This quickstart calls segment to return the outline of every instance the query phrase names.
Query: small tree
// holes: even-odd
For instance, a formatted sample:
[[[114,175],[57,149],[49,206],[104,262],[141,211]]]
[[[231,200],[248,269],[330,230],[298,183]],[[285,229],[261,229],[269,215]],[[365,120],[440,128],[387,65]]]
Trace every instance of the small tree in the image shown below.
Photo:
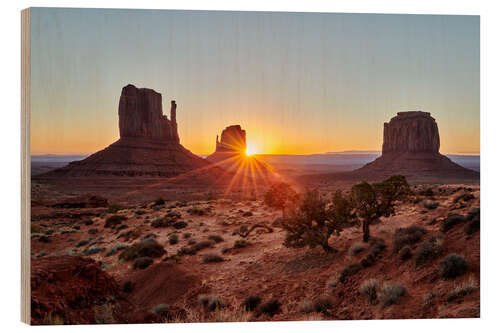
[[[328,205],[327,201],[322,199],[318,191],[307,191],[303,196],[299,206],[291,211],[290,215],[283,219],[282,227],[287,231],[284,243],[285,247],[293,247],[298,248],[306,246],[313,248],[317,246],[321,246],[325,252],[332,252],[333,248],[329,244],[329,239],[332,234],[339,235],[343,228],[349,225],[353,220],[352,207],[349,200],[339,191],[333,196],[332,202]]]
[[[388,217],[395,214],[395,202],[403,198],[410,193],[410,188],[404,176],[400,175],[395,175],[381,182],[371,184],[363,182],[353,186],[351,192],[352,199],[354,204],[357,216],[362,220],[363,241],[368,242],[370,235],[369,226],[374,223],[378,222],[381,217]]]
[[[285,208],[289,205],[297,201],[298,199],[298,194],[292,188],[289,184],[285,183],[274,183],[266,193],[264,199],[264,203],[270,207],[282,210],[282,216],[285,217]]]

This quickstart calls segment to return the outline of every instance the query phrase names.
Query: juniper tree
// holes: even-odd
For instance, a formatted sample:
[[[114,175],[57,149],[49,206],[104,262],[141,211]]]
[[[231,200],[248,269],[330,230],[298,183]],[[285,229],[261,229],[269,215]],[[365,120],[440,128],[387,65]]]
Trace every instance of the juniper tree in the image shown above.
[[[404,176],[400,175],[394,175],[381,182],[374,183],[362,182],[353,186],[351,190],[352,201],[357,215],[362,222],[363,241],[368,242],[370,235],[369,226],[379,221],[381,217],[388,217],[395,214],[395,204],[397,200],[403,199],[406,195],[410,193],[410,188]]]
[[[351,201],[339,191],[335,193],[331,202],[323,199],[317,190],[306,191],[303,195],[298,206],[293,209],[283,220],[282,226],[286,231],[286,235],[284,245],[287,247],[293,247],[298,248],[308,246],[312,248],[320,245],[325,252],[331,252],[334,250],[329,244],[330,235],[334,234],[339,235],[343,228],[349,226],[354,220],[352,209]]]
[[[264,202],[267,206],[278,209],[282,210],[282,216],[285,217],[285,210],[288,205],[295,203],[298,199],[298,194],[290,185],[286,183],[281,182],[273,184],[270,188],[266,193],[264,197]]]

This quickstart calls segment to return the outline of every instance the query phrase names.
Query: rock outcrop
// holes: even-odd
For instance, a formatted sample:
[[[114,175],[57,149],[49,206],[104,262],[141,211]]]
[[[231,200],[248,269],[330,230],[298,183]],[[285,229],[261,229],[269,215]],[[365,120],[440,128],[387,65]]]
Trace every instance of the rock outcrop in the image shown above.
[[[75,256],[63,255],[65,256],[53,256],[31,260],[31,324],[37,325],[44,324],[48,325],[61,324],[91,324],[128,322],[123,316],[132,309],[128,302],[121,296],[119,286],[112,276],[102,270],[94,260]]]
[[[401,153],[408,152],[413,153],[428,152],[435,153],[439,153],[440,141],[437,123],[433,117],[428,112],[414,111],[408,112],[398,112],[396,117],[392,118],[389,123],[384,123],[384,138],[382,150],[382,154]]]
[[[257,179],[263,179],[267,181],[276,181],[278,176],[267,163],[263,162],[254,156],[246,156],[246,150],[247,146],[246,141],[246,131],[242,129],[240,125],[232,125],[225,128],[222,132],[219,140],[219,136],[216,137],[216,148],[214,153],[205,158],[216,166],[226,170],[235,174],[241,178]]]
[[[127,176],[172,177],[196,169],[208,166],[209,162],[195,155],[181,145],[178,134],[176,118],[177,105],[175,101],[171,101],[170,118],[162,114],[162,95],[151,89],[143,88],[139,89],[130,84],[122,88],[119,105],[119,123],[120,139],[104,149],[95,153],[83,160],[72,162],[64,167],[39,176],[41,178],[55,176],[70,176],[74,177],[87,176]]]
[[[122,89],[119,105],[119,123],[120,137],[137,137],[153,139],[154,140],[179,142],[176,119],[176,110],[177,106],[175,101],[171,101],[170,120],[162,113],[162,96],[153,90],[145,88],[139,89],[134,86],[129,84]]]
[[[414,111],[400,112],[387,123],[384,123],[384,138],[381,157],[357,170],[353,172],[364,176],[379,175],[401,174],[409,176],[435,176],[449,178],[479,178],[479,173],[465,168],[453,162],[447,157],[439,153],[440,144],[440,140],[438,128],[436,121],[428,112]]]
[[[216,141],[216,147],[215,152],[207,157],[207,160],[214,162],[219,162],[228,159],[236,159],[245,156],[246,152],[246,131],[242,129],[240,125],[232,125],[225,128],[222,132],[219,141],[219,137],[217,134]]]

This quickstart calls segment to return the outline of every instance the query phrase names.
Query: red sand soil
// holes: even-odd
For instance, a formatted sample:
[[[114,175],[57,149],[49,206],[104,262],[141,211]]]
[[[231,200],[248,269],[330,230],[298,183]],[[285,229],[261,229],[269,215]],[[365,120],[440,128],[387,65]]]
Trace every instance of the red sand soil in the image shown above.
[[[95,208],[92,216],[88,208],[55,208],[44,202],[31,207],[35,232],[52,230],[48,242],[41,242],[37,233],[32,238],[32,257],[42,256],[33,260],[34,273],[39,262],[49,266],[61,255],[72,252],[75,261],[88,259],[78,259],[79,255],[92,259],[102,267],[97,276],[110,277],[108,293],[115,294],[117,286],[129,280],[133,285],[132,293],[120,293],[133,308],[130,315],[117,314],[113,317],[116,322],[152,322],[165,320],[153,315],[151,309],[158,304],[167,304],[174,309],[183,309],[188,313],[186,318],[173,320],[188,321],[212,320],[200,313],[204,311],[198,303],[199,294],[211,294],[222,300],[230,311],[237,312],[242,301],[249,295],[260,295],[264,301],[276,298],[281,304],[281,310],[274,317],[230,317],[230,320],[296,320],[479,317],[479,265],[479,232],[469,236],[464,232],[464,224],[457,225],[444,234],[444,247],[439,256],[421,267],[416,267],[413,260],[402,261],[391,249],[395,229],[416,224],[429,230],[423,239],[439,233],[439,221],[452,213],[465,215],[471,207],[479,207],[480,197],[479,185],[469,186],[474,199],[456,204],[452,199],[466,191],[459,185],[434,185],[435,198],[439,205],[434,211],[423,208],[422,203],[406,203],[398,206],[395,216],[384,219],[378,224],[371,227],[371,236],[385,240],[387,247],[373,266],[364,269],[333,287],[328,286],[329,281],[336,278],[342,269],[351,263],[360,262],[367,250],[353,256],[349,254],[349,247],[363,239],[359,228],[346,229],[340,236],[333,236],[329,243],[339,252],[325,255],[320,249],[291,249],[283,247],[284,231],[272,224],[281,213],[268,208],[259,200],[195,200],[170,209],[171,201],[157,208],[133,203],[117,213],[127,218],[123,223],[128,227],[117,232],[104,227],[106,218],[112,215],[103,208]],[[118,244],[130,245],[149,233],[155,233],[157,242],[163,246],[168,253],[161,258],[155,258],[152,265],[143,270],[134,269],[132,263],[119,260],[120,251],[109,256],[105,255],[106,251]],[[377,279],[381,285],[385,282],[400,282],[409,291],[400,303],[385,307],[380,304],[371,304],[359,291],[360,284],[368,278]],[[438,273],[438,262],[446,255],[454,252],[463,255],[469,264],[465,275],[451,280],[443,280]],[[224,240],[194,254],[162,261],[166,257],[176,255],[180,248],[188,246],[190,241],[202,241],[215,233]],[[150,222],[171,210],[178,211],[188,227],[178,230],[171,227],[153,228]],[[304,303],[322,296],[330,297],[332,308],[324,313],[307,313],[303,311]],[[478,287],[473,292],[452,302],[447,302],[447,296],[458,284],[474,279]],[[273,229],[256,228],[246,239],[252,244],[244,248],[233,249],[234,241],[241,238],[237,232],[242,226],[250,227],[258,222]],[[73,293],[67,294],[68,286],[73,285],[68,274],[59,278],[53,286],[64,303],[70,301]],[[69,314],[65,322],[92,322],[92,312],[87,308]],[[95,286],[87,285],[91,279],[77,281],[78,292],[91,295]],[[222,262],[204,264],[202,256],[206,254],[217,254],[224,258]],[[90,255],[81,254],[93,242],[104,250]],[[188,212],[193,207],[203,209],[210,207],[202,216]],[[426,306],[423,298],[431,293],[435,293],[435,301]],[[174,233],[178,235],[178,244],[170,244],[168,237]],[[32,315],[42,318],[50,312],[36,310]],[[43,296],[48,305],[54,295],[51,291]],[[93,237],[88,244],[78,247],[77,242]],[[118,237],[120,233],[130,231],[131,238]],[[89,230],[95,228],[98,233],[89,235]],[[87,219],[92,219],[92,225],[84,224]],[[413,252],[422,241],[412,246]],[[39,291],[32,295],[42,297]],[[436,217],[437,223],[429,224]],[[40,324],[40,318],[33,321]]]
[[[98,264],[93,259],[64,255],[35,259],[31,260],[31,286],[32,300],[31,304],[32,318],[32,324],[53,324],[57,323],[72,324],[89,324],[98,322],[105,323],[106,317],[110,318],[114,321],[126,321],[124,315],[130,310],[131,306],[120,294],[118,284],[109,274],[101,270]]]

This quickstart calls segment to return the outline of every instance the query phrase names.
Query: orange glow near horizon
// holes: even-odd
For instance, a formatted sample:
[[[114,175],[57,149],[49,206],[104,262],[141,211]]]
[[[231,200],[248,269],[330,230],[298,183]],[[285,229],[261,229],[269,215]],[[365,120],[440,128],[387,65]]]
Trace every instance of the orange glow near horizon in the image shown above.
[[[298,186],[293,180],[279,173],[271,166],[255,157],[249,156],[239,153],[234,153],[229,157],[201,168],[186,172],[174,177],[167,178],[151,185],[146,185],[133,191],[125,193],[120,197],[123,198],[138,193],[148,188],[152,188],[161,187],[168,183],[179,181],[185,178],[195,178],[199,175],[205,174],[212,171],[218,176],[211,185],[213,188],[220,188],[224,197],[230,195],[233,191],[248,196],[255,196],[258,192],[260,188],[266,188],[277,181],[289,183],[294,187]]]
[[[105,148],[119,138],[118,107],[122,88],[128,84],[155,90],[162,95],[163,113],[169,117],[169,102],[176,99],[178,132],[181,144],[196,155],[214,153],[216,136],[227,126],[239,124],[245,130],[250,153],[303,155],[354,150],[382,150],[383,125],[400,111],[417,110],[430,112],[438,124],[442,154],[480,151],[480,18],[473,15],[391,15],[314,13],[143,10],[54,8],[33,8],[31,12],[31,39],[30,96],[31,154],[90,154]]]

